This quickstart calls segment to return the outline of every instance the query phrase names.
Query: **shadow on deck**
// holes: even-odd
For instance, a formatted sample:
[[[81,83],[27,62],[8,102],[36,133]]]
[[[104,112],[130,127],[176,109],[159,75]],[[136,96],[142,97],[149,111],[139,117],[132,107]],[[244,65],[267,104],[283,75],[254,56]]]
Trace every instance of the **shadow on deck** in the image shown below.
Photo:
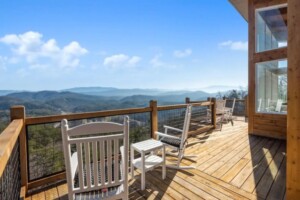
[[[182,171],[167,169],[167,178],[162,180],[160,167],[154,170],[146,173],[146,190],[140,191],[140,177],[138,174],[135,179],[130,179],[129,198],[132,199],[281,199],[285,198],[286,143],[285,141],[256,136],[248,135],[248,124],[243,121],[237,120],[232,127],[230,123],[223,125],[223,131],[217,130],[193,136],[189,138],[189,144],[186,153],[198,156],[192,160],[183,160],[181,165],[192,165],[197,169]],[[66,184],[59,184],[47,189],[46,189],[26,198],[31,200],[38,199],[67,199],[67,188]],[[175,161],[175,158],[167,156],[167,162]]]

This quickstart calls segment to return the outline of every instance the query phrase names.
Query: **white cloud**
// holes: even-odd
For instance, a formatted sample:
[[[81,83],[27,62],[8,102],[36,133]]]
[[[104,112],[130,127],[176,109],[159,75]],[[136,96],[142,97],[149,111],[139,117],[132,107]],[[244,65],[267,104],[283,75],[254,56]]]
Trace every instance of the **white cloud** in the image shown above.
[[[192,54],[192,50],[190,49],[187,49],[183,50],[175,50],[173,53],[174,56],[178,58],[182,58],[190,56]]]
[[[14,34],[5,35],[4,37],[0,38],[0,42],[9,46],[12,50],[14,54],[14,57],[20,58],[24,58],[32,67],[30,68],[38,68],[38,66],[50,66],[49,64],[57,65],[63,68],[74,67],[78,66],[80,62],[79,57],[89,52],[85,48],[81,47],[78,42],[74,41],[63,47],[59,47],[55,39],[51,39],[47,41],[43,40],[43,34],[36,32],[31,31],[18,35]]]
[[[141,58],[137,56],[133,56],[131,57],[127,55],[123,54],[117,54],[105,58],[103,64],[104,66],[113,67],[111,68],[124,67],[132,67],[137,66],[135,65],[141,61]]]
[[[0,71],[1,69],[6,70],[6,63],[8,62],[8,58],[6,57],[0,56]]]
[[[236,41],[236,42],[229,40],[230,41],[226,41],[219,44],[220,47],[227,47],[231,49],[232,50],[236,50],[247,51],[248,49],[248,42]]]
[[[135,56],[131,57],[128,61],[128,64],[132,66],[135,66],[139,61],[140,63],[141,58],[137,56]]]
[[[161,61],[162,54],[158,54],[156,55],[150,60],[150,64],[154,67],[161,67],[165,65],[165,63]]]

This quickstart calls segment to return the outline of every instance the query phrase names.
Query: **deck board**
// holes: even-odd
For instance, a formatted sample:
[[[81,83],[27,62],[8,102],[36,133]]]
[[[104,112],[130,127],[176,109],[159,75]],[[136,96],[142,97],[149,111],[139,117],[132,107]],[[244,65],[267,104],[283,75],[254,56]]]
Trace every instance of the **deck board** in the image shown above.
[[[191,155],[196,155],[197,157],[191,160],[183,160],[181,164],[187,166],[191,165],[197,168],[184,171],[167,169],[167,177],[163,181],[161,177],[161,168],[157,168],[151,171],[146,173],[146,188],[143,192],[140,188],[141,183],[140,179],[139,170],[135,171],[135,179],[129,179],[129,199],[164,199],[168,200],[179,199],[276,199],[280,200],[285,199],[286,161],[286,141],[256,136],[248,135],[248,124],[242,121],[235,121],[234,127],[229,124],[224,125],[222,131],[217,130],[208,132],[200,135],[195,135],[190,138],[186,154]],[[59,184],[39,192],[25,198],[30,200],[39,199],[59,199],[64,200],[68,199],[67,194],[67,184]],[[176,158],[167,156],[167,163],[169,164],[177,160]]]
[[[235,155],[229,160],[225,163],[218,169],[214,172],[213,171],[212,176],[217,177],[215,178],[220,178],[222,177],[230,170],[241,160],[243,160],[243,162],[249,161],[249,159],[242,158],[250,151],[250,145],[252,145],[252,147],[256,148],[264,142],[264,140],[261,141],[254,138],[255,137],[249,137],[255,141],[253,142],[250,141],[246,147]],[[230,178],[229,182],[231,180]]]

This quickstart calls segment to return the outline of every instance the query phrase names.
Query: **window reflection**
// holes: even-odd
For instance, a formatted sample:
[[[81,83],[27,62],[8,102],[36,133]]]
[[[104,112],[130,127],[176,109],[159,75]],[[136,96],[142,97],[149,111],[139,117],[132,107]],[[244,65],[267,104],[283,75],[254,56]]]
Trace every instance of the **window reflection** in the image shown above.
[[[285,5],[281,5],[281,6],[259,9],[256,12],[256,51],[259,52],[275,49],[288,46],[287,45],[287,6]]]
[[[270,113],[285,114],[287,110],[287,60],[275,60],[277,61],[272,61],[260,63],[256,63],[256,111],[263,113]]]

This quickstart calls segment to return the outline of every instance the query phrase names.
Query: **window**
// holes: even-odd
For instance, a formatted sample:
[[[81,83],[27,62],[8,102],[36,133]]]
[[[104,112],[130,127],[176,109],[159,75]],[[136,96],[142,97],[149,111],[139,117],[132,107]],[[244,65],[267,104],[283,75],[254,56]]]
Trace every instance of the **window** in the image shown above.
[[[260,52],[279,48],[287,46],[287,5],[285,4],[283,5],[259,9],[256,10],[256,52]]]
[[[287,110],[287,59],[283,60],[277,60],[259,63],[256,64],[256,112],[263,113],[282,114],[286,114]]]

